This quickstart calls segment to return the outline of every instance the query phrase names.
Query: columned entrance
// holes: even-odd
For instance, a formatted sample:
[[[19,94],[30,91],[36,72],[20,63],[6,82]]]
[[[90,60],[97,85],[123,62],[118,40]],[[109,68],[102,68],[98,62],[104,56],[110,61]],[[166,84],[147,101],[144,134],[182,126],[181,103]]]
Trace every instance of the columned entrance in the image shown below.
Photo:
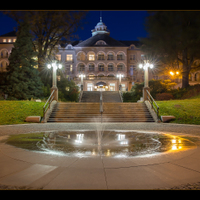
[[[106,83],[101,81],[97,83],[96,83],[95,87],[97,91],[107,91],[108,89],[108,87]]]

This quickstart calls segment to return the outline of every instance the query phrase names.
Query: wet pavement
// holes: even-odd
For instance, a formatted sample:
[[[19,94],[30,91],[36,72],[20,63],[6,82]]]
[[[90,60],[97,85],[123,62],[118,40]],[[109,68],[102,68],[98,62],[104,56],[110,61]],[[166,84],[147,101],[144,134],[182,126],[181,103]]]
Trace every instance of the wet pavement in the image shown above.
[[[48,124],[36,124],[16,125],[0,126],[0,136],[1,141],[0,146],[0,189],[197,189],[200,181],[200,162],[199,158],[200,154],[200,137],[200,127],[197,125],[186,125],[154,123],[127,123],[119,124],[111,123],[105,125],[104,130],[114,131],[115,130],[125,130],[168,134],[178,137],[188,139],[194,144],[194,148],[185,149],[179,151],[178,148],[159,154],[147,155],[131,157],[97,156],[63,156],[56,154],[45,154],[16,147],[5,143],[9,135],[13,135],[25,133],[38,133],[42,131],[91,130],[95,130],[98,124],[86,124],[71,123],[67,124],[61,123],[50,123]]]

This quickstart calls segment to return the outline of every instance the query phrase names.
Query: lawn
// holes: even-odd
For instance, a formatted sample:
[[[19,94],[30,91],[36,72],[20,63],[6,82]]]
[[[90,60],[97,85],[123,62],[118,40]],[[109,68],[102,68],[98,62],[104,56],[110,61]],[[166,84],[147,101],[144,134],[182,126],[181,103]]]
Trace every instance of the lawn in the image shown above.
[[[13,124],[20,124],[27,123],[25,120],[27,116],[43,116],[43,107],[45,103],[44,102],[26,101],[17,101],[1,100],[0,103],[0,125]]]
[[[165,115],[172,115],[176,117],[176,119],[172,121],[171,122],[171,123],[190,124],[199,124],[200,126],[200,94],[199,96],[193,97],[190,99],[178,100],[160,101],[156,101],[160,109],[160,116]]]

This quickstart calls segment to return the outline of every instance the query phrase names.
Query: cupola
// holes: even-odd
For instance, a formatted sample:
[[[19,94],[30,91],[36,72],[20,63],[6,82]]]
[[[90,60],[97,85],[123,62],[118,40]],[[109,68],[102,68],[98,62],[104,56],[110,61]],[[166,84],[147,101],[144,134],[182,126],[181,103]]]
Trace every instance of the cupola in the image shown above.
[[[108,34],[109,36],[110,32],[107,28],[107,27],[102,21],[102,17],[100,17],[100,23],[99,21],[95,27],[95,29],[91,30],[92,32],[92,36],[96,35],[97,34]]]

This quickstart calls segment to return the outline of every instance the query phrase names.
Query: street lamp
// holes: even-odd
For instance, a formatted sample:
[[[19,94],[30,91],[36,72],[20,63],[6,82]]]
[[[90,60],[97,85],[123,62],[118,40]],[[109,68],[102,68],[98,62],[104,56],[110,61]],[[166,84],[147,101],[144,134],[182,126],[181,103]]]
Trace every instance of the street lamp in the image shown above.
[[[118,74],[117,76],[119,79],[119,91],[121,91],[121,78],[125,76],[121,74]]]
[[[62,68],[62,64],[58,64],[55,62],[54,62],[50,64],[47,64],[47,68],[49,69],[53,68],[53,72],[52,70],[53,74],[52,83],[51,93],[54,89],[55,90],[54,95],[54,100],[58,101],[58,90],[57,86],[56,71],[57,69],[61,69]]]
[[[143,99],[144,101],[147,100],[146,90],[150,91],[148,90],[150,90],[148,83],[148,70],[149,66],[152,70],[153,67],[153,64],[151,64],[150,65],[149,60],[144,60],[144,64],[139,64],[139,68],[144,69],[144,76],[145,84],[143,90]]]
[[[86,76],[84,74],[80,74],[79,76],[81,79],[81,91],[83,91],[83,78]]]

